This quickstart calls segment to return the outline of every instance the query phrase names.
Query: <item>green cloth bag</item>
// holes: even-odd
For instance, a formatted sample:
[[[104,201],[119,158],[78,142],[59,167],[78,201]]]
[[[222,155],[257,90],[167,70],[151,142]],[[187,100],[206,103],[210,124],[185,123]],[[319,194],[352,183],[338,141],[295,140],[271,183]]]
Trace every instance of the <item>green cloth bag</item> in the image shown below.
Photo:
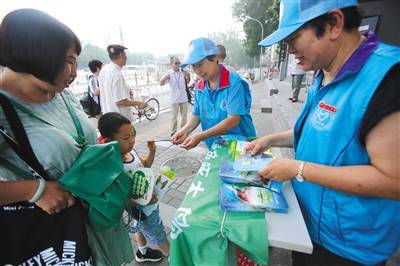
[[[124,171],[118,142],[114,141],[106,144],[87,145],[83,148],[77,159],[70,168],[59,180],[64,187],[75,196],[81,198],[89,204],[89,208],[88,217],[93,226],[98,229],[107,229],[118,225],[125,209],[129,210],[130,197],[132,194],[132,183],[130,178]]]
[[[133,261],[134,259],[134,254],[132,245],[128,230],[125,223],[124,218],[121,218],[119,224],[115,227],[104,230],[99,231],[92,227],[92,225],[87,226],[88,238],[89,243],[96,266],[119,266],[124,265]]]
[[[112,142],[105,144],[97,144],[93,145],[87,144],[86,138],[82,127],[74,109],[66,98],[60,94],[71,116],[77,132],[77,136],[68,132],[82,149],[78,157],[69,169],[59,180],[66,190],[70,192],[75,196],[85,201],[89,204],[89,210],[88,214],[89,220],[94,228],[98,230],[105,230],[117,226],[121,219],[125,209],[130,213],[130,198],[132,194],[132,182],[130,178],[124,171],[118,142]],[[10,99],[13,105],[20,110],[44,123],[56,128],[58,127],[34,113],[29,109],[15,101]]]

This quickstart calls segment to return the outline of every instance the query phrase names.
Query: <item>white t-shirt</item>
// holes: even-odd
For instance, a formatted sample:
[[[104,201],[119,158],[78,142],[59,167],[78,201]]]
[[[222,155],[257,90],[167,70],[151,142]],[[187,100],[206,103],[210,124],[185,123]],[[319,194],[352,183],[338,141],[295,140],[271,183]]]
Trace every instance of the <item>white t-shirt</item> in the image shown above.
[[[124,78],[122,74],[121,67],[112,62],[108,64],[101,69],[98,79],[99,83],[101,97],[100,98],[101,106],[103,114],[110,112],[117,112],[121,114],[127,118],[131,121],[135,120],[130,106],[125,106],[117,105],[116,102],[126,99],[131,99],[131,95],[130,90],[127,86]]]
[[[302,67],[297,64],[295,64],[292,69],[292,73],[290,74],[295,75],[301,75],[306,74],[306,71],[303,70]]]
[[[130,162],[123,162],[124,166],[124,171],[131,174],[137,170],[138,168],[143,167],[143,165],[140,160],[139,156],[135,150],[133,149],[132,148],[131,154],[133,158]],[[149,216],[157,207],[158,206],[158,202],[155,203],[146,205],[147,206],[142,206],[142,209],[145,214],[145,215]]]
[[[169,69],[171,70],[168,70],[164,77],[168,75],[171,77],[167,81],[169,85],[171,93],[171,104],[183,103],[188,101],[186,90],[185,80],[183,72],[181,70],[177,71],[174,71],[173,69]]]
[[[130,153],[132,157],[132,160],[128,162],[123,162],[124,166],[124,171],[128,173],[132,173],[136,171],[138,168],[143,167],[143,165],[140,160],[139,156],[135,150],[132,150]]]

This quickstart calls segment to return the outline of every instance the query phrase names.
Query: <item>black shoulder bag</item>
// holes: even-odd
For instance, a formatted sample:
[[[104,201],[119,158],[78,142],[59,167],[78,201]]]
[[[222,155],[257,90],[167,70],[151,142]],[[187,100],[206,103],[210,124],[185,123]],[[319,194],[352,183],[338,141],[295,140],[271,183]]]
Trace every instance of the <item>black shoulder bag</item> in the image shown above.
[[[94,100],[92,95],[90,91],[90,87],[88,84],[88,88],[87,90],[79,100],[82,107],[85,113],[90,116],[95,116],[100,114],[101,110],[101,108],[99,104]],[[90,83],[90,79],[92,76],[89,77],[89,81]]]
[[[0,265],[23,265],[35,262],[35,265],[93,265],[90,253],[85,225],[86,214],[83,211],[81,203],[77,200],[73,206],[62,211],[56,214],[50,215],[37,206],[33,203],[25,202],[19,202],[12,204],[0,206]],[[7,142],[22,160],[35,172],[35,176],[39,176],[49,181],[49,177],[36,157],[33,151],[23,126],[17,113],[7,97],[0,93],[0,103],[13,133],[14,138],[7,134],[5,130],[0,127],[0,132]],[[35,179],[34,174],[22,170],[18,168],[12,163],[4,158],[0,158],[0,164],[5,168],[13,172],[24,179]]]

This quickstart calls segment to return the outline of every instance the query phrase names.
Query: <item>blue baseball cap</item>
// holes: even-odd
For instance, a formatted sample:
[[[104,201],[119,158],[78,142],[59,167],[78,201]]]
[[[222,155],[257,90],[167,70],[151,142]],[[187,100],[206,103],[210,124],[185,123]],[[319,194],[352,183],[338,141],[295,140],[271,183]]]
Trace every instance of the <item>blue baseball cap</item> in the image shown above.
[[[260,46],[270,46],[288,37],[307,22],[330,11],[335,8],[340,9],[352,6],[357,6],[357,0],[281,0],[280,5],[280,16],[278,29],[259,43]]]
[[[190,64],[195,64],[199,62],[208,56],[212,55],[216,55],[219,54],[219,50],[216,46],[210,39],[202,37],[202,38],[195,39],[190,42],[187,55],[185,57],[182,62],[181,66],[184,67]]]

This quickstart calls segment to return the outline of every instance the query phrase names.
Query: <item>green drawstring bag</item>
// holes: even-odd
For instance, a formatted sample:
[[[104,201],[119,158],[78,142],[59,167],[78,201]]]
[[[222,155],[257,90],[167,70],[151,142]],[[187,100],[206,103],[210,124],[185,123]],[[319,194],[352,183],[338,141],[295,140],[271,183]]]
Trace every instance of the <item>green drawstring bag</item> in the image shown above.
[[[67,99],[64,98],[63,94],[60,94],[70,114],[76,129],[78,135],[76,136],[68,132],[82,149],[78,157],[67,172],[58,181],[70,192],[75,196],[87,202],[89,206],[88,217],[94,229],[105,230],[117,226],[122,218],[122,215],[125,209],[130,213],[130,198],[132,194],[132,182],[130,178],[124,171],[118,142],[112,142],[105,144],[97,144],[93,145],[87,144],[85,135],[79,120],[73,108]],[[29,115],[49,125],[57,127],[50,122],[45,120],[27,108],[15,101],[10,99],[14,106]]]
[[[89,204],[89,209],[88,216],[93,226],[98,229],[105,229],[117,226],[121,220],[124,210],[129,208],[130,200],[132,193],[132,182],[128,175],[124,172],[118,142],[114,141],[106,144],[86,145],[82,150],[77,159],[70,168],[59,180],[64,187],[75,196],[81,198]]]

